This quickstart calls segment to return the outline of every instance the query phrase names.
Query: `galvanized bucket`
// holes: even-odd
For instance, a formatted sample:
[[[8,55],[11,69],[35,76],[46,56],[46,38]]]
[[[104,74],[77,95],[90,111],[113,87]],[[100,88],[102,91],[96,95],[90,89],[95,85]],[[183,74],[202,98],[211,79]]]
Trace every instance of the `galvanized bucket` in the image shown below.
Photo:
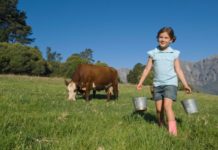
[[[193,99],[186,99],[188,100],[184,100],[180,103],[182,103],[184,110],[185,108],[186,113],[191,114],[199,112],[198,111],[196,101]]]
[[[146,97],[135,97],[133,98],[133,102],[135,110],[136,111],[145,111],[147,108]]]

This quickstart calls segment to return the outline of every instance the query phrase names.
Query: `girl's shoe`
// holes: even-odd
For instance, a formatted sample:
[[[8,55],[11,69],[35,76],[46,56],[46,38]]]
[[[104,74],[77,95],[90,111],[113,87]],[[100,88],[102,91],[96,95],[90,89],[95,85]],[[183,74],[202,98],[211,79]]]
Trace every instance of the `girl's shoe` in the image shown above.
[[[177,130],[176,121],[175,120],[173,121],[169,121],[168,124],[168,130],[171,135],[177,136]]]

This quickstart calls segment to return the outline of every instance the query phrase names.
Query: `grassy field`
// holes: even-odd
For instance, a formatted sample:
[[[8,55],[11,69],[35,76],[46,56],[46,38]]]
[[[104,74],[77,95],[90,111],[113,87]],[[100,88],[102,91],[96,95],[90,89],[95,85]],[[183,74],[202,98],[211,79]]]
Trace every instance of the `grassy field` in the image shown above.
[[[148,99],[148,110],[143,115],[135,114],[132,103],[132,96],[142,96],[151,97],[148,89],[144,88],[142,92],[137,92],[134,85],[119,85],[120,94],[118,101],[105,102],[104,92],[99,93],[98,98],[86,103],[80,96],[76,102],[69,102],[66,98],[66,91],[63,78],[47,78],[9,75],[0,75],[0,149],[54,149],[95,150],[159,150],[157,149],[166,150],[187,150],[218,150],[218,96],[199,93],[194,93],[191,95],[185,95],[183,91],[178,93],[178,100],[174,104],[174,108],[177,120],[178,128],[178,136],[174,137],[169,135],[165,127],[159,128],[156,122],[154,102]],[[184,111],[180,101],[187,98],[195,98],[198,104],[199,114],[187,115]]]

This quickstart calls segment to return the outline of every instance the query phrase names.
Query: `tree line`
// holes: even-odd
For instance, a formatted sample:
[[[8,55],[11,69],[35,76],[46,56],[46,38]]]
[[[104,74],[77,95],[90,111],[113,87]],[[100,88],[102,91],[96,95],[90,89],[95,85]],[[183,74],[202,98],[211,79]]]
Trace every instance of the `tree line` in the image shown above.
[[[46,58],[43,58],[41,51],[36,47],[32,47],[20,44],[21,43],[16,43],[12,44],[12,43],[1,42],[0,45],[0,73],[3,74],[24,74],[28,75],[47,76],[66,77],[70,77],[76,68],[78,64],[84,63],[100,65],[107,66],[107,64],[100,61],[98,61],[94,63],[93,56],[93,50],[88,48],[83,51],[79,53],[75,53],[70,56],[65,60],[67,61],[62,62],[62,57],[60,53],[57,53],[53,51],[50,47],[47,47],[46,54]]]

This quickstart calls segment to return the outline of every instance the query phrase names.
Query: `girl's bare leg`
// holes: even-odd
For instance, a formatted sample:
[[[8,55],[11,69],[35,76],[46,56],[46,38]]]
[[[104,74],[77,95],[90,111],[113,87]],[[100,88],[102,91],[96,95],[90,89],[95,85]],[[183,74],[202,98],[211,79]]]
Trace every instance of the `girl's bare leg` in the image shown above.
[[[164,123],[164,101],[163,100],[160,100],[156,101],[155,105],[156,103],[156,110],[157,118],[159,126],[162,126]]]
[[[165,98],[164,101],[164,110],[165,110],[168,122],[168,127],[169,133],[176,136],[177,134],[177,129],[175,117],[172,107],[173,101],[171,99],[167,98]]]

